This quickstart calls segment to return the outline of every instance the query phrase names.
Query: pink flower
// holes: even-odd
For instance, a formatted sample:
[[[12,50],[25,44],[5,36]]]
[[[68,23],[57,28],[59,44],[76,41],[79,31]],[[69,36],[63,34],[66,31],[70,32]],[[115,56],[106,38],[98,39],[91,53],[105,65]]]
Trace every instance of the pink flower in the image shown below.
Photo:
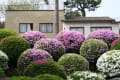
[[[1,40],[2,43],[6,42],[4,41],[6,40]]]
[[[21,40],[16,41],[19,42],[21,42]]]

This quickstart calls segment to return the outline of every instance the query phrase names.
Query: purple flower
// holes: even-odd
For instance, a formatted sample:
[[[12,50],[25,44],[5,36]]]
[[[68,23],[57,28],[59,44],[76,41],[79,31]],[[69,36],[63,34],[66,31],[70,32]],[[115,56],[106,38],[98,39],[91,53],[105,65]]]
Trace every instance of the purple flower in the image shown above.
[[[104,41],[108,44],[109,48],[110,48],[113,41],[117,39],[118,39],[119,35],[109,30],[98,30],[96,31],[95,31],[89,34],[87,38],[88,39],[98,39]]]
[[[47,38],[47,36],[42,33],[38,31],[31,31],[27,32],[21,35],[21,36],[27,40],[28,42],[29,40],[29,43],[33,46],[36,42],[37,41],[43,38]]]
[[[85,38],[83,34],[77,31],[63,31],[59,33],[58,33],[56,37],[57,40],[61,41],[64,45],[66,49],[66,52],[75,52],[79,53],[79,50],[81,45],[85,40]]]
[[[62,56],[65,52],[65,48],[63,44],[59,41],[55,39],[45,38],[47,39],[42,39],[38,41],[34,44],[34,48],[37,49],[42,49],[47,51],[53,56],[54,60],[58,60],[58,58]]]
[[[26,50],[25,52],[23,52],[18,61],[18,66],[19,70],[23,70],[25,68],[30,64],[32,63],[36,63],[36,61],[42,61],[40,60],[44,61],[53,60],[52,56],[46,51],[38,49],[30,49]],[[42,65],[42,62],[41,63]]]

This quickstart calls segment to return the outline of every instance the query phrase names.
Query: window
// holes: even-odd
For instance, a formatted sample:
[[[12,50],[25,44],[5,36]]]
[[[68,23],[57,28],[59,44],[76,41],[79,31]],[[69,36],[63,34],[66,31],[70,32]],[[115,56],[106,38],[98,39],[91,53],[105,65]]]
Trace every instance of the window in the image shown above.
[[[78,31],[82,33],[83,35],[84,33],[84,27],[70,27],[70,30],[74,31]]]
[[[92,32],[98,30],[112,30],[112,27],[91,27],[91,30]]]
[[[40,32],[49,33],[53,32],[53,24],[49,23],[40,23],[39,30]]]
[[[27,31],[32,31],[33,29],[33,24],[31,23],[21,23],[20,26],[20,33],[29,32]]]

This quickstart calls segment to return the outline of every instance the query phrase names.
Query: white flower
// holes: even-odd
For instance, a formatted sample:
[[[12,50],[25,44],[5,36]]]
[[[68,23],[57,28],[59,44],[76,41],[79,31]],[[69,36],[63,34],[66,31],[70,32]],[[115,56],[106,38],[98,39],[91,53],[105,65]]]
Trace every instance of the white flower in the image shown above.
[[[111,50],[113,51],[109,51],[105,53],[97,60],[97,64],[96,65],[98,69],[98,71],[102,72],[102,73],[111,77],[116,75],[120,74],[120,50]]]

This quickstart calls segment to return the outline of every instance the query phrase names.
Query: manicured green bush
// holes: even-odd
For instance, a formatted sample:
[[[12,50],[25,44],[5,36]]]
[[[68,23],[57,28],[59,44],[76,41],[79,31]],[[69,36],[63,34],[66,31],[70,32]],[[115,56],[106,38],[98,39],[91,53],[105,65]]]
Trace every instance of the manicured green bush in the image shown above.
[[[30,46],[29,44],[24,38],[16,36],[10,36],[8,37],[7,37],[1,40],[0,45],[0,50],[1,50],[7,54],[9,58],[9,66],[16,66],[17,61],[21,53],[25,50],[31,47]]]
[[[108,47],[106,43],[100,40],[94,39],[88,39],[90,40],[86,40],[81,46],[80,51],[80,55],[83,56],[89,61],[91,71],[92,70],[96,70],[96,62],[99,57],[105,52],[108,51]]]
[[[87,60],[83,57],[79,55],[74,53],[69,53],[71,54],[66,54],[61,57],[58,62],[58,63],[64,67],[64,69],[67,73],[68,74],[72,73],[76,71],[82,71],[90,69],[89,68],[89,64]]]
[[[73,72],[70,76],[69,75],[67,80],[105,80],[103,76],[103,75],[91,72],[87,71],[78,71],[74,73]]]
[[[66,73],[63,68],[63,67],[58,64],[57,62],[51,61],[46,61],[41,60],[33,62],[33,64],[28,65],[28,67],[24,70],[23,74],[26,76],[31,76],[32,77],[42,74],[51,74],[59,76],[65,79],[66,79]]]
[[[0,68],[3,68],[1,69],[6,70],[8,67],[8,57],[4,52],[0,51]]]
[[[65,52],[65,46],[59,41],[55,39],[45,38],[47,39],[42,39],[36,42],[34,46],[34,48],[38,49],[42,49],[47,51],[52,55],[54,60],[57,61]]]
[[[8,79],[9,80],[34,80],[30,77],[22,76],[16,77],[15,76]]]
[[[97,60],[97,64],[96,65],[99,72],[103,73],[106,77],[106,78],[110,78],[110,79],[117,76],[118,77],[120,77],[120,50],[111,50],[113,51],[109,51],[105,53]]]
[[[24,69],[25,68],[30,64],[31,64],[35,61],[42,60],[53,60],[52,56],[46,51],[38,49],[29,49],[25,51],[20,55],[20,56],[18,60],[18,65],[17,66],[20,72],[22,72]]]
[[[120,38],[118,39],[113,41],[112,45],[111,46],[111,50],[120,50]]]
[[[7,77],[6,76],[3,70],[0,68],[0,79]]]
[[[6,37],[16,35],[18,34],[14,31],[10,29],[0,29],[0,40]]]
[[[64,80],[64,79],[58,76],[49,74],[42,74],[37,76],[33,79],[36,80]]]

